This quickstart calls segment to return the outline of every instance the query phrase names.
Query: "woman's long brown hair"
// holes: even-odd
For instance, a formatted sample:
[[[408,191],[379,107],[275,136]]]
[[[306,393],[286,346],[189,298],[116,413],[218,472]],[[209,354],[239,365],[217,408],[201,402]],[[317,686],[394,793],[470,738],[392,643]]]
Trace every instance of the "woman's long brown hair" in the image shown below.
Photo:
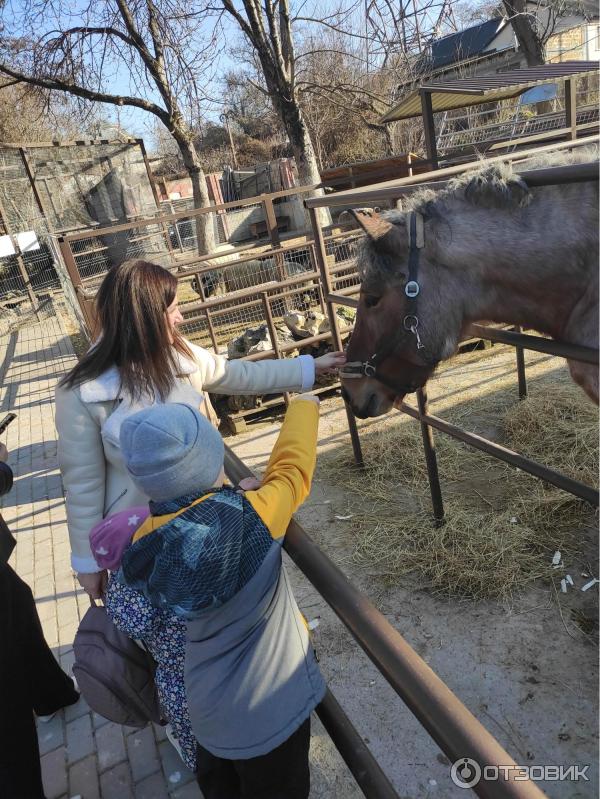
[[[111,268],[103,280],[96,298],[97,321],[100,334],[94,345],[71,371],[63,379],[59,385],[71,388],[99,376],[112,366],[118,366],[122,389],[133,398],[138,399],[144,395],[166,399],[174,385],[178,370],[176,352],[193,359],[191,351],[177,330],[172,331],[173,343],[169,341],[166,313],[176,298],[177,280],[172,274],[160,266],[144,260],[129,260],[116,267]]]

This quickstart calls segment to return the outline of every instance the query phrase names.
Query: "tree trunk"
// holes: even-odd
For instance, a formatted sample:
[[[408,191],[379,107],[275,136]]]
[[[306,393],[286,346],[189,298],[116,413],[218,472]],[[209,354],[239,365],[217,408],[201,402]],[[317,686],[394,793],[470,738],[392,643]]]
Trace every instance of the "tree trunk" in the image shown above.
[[[530,67],[545,64],[545,59],[544,46],[537,33],[533,24],[532,19],[527,12],[527,7],[526,0],[503,0],[505,8],[520,48],[526,59],[527,65]]]
[[[189,174],[192,184],[194,204],[194,208],[204,208],[209,206],[209,196],[205,176],[190,133],[186,131],[173,131],[173,135],[178,145],[185,167]],[[215,213],[211,212],[196,217],[197,244],[198,254],[203,255],[213,252],[216,247],[216,243],[213,218]]]
[[[316,157],[308,129],[298,103],[295,99],[288,101],[283,100],[282,97],[289,95],[289,89],[285,92],[278,92],[274,99],[287,133],[297,166],[300,185],[308,185],[319,184],[321,180]],[[317,216],[322,226],[331,225],[331,216],[328,208],[322,208],[317,211]],[[306,196],[322,196],[324,193],[322,189],[315,189]],[[307,211],[306,216],[307,229],[311,228]]]
[[[545,45],[535,28],[532,18],[527,12],[527,5],[526,0],[502,0],[508,15],[520,49],[525,56],[528,68],[545,64]],[[537,115],[552,112],[552,103],[548,101],[541,101],[535,104]]]

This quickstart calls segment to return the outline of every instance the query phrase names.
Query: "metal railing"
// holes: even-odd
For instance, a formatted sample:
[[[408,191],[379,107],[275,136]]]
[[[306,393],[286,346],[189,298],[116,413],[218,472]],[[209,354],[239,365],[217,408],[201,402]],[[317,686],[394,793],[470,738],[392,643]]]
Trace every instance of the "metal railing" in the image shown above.
[[[321,197],[306,198],[304,204],[309,209],[343,207],[360,207],[366,203],[379,203],[385,201],[391,204],[400,199],[404,193],[429,186],[435,189],[442,187],[442,182],[450,179],[471,169],[480,168],[483,164],[487,165],[505,163],[514,163],[529,159],[535,156],[597,144],[600,142],[600,135],[593,135],[583,138],[536,147],[480,160],[474,160],[422,173],[409,177],[392,180],[367,188],[352,189]],[[313,236],[315,236],[315,224],[313,220]],[[575,180],[585,179],[580,177]]]
[[[442,523],[444,510],[432,432],[434,427],[443,432],[566,491],[598,507],[599,499],[598,490],[582,483],[473,433],[464,430],[428,413],[427,395],[423,388],[417,392],[418,410],[404,402],[400,409],[420,422],[434,514],[435,519]],[[358,291],[358,286],[342,292],[335,292],[327,267],[324,242],[315,213],[319,202],[358,207],[373,201],[396,204],[405,193],[413,191],[439,175],[443,181],[430,184],[437,188],[444,186],[446,178],[471,168],[473,163],[439,170],[415,176],[410,185],[407,178],[367,190],[345,192],[334,197],[318,198],[305,201],[310,210],[321,278],[326,290],[326,300],[331,320],[338,318],[333,309],[336,304],[357,308],[358,302],[349,295]],[[479,325],[471,325],[468,336],[505,343],[515,347],[520,398],[525,397],[527,392],[523,349],[530,349],[578,361],[597,364],[599,355],[597,350],[541,338]],[[593,162],[519,172],[530,187],[599,180],[598,164]],[[356,422],[350,407],[345,404],[355,459],[359,465],[364,463]],[[518,153],[518,159],[528,158],[537,153],[579,146],[598,141],[600,137],[594,136],[587,140],[559,144]],[[508,159],[496,158],[485,162],[490,163]]]
[[[287,227],[301,236],[305,233],[301,199],[316,190],[316,186],[305,186],[266,195],[199,208],[176,210],[117,224],[59,235],[58,242],[65,263],[74,262],[82,279],[95,279],[97,283],[110,267],[127,259],[137,257],[153,260],[166,267],[184,268],[212,258],[217,258],[237,250],[237,246],[230,250],[218,251],[203,256],[198,254],[197,223],[207,217],[217,233],[217,241],[228,241],[238,245],[243,241],[258,242],[262,233],[266,235],[261,246],[280,247],[282,222],[285,217]]]
[[[422,388],[417,392],[418,410],[405,402],[401,404],[400,409],[426,427],[438,429],[442,432],[559,488],[597,507],[599,503],[599,493],[596,489],[474,433],[466,431],[440,418],[429,413],[426,392]],[[598,350],[481,325],[471,324],[465,336],[506,344],[520,350],[526,349],[597,365],[599,357]],[[437,521],[445,518],[437,465],[430,435],[424,443],[434,515]],[[527,397],[525,365],[523,359],[517,358],[517,369],[520,399]],[[355,298],[332,293],[326,297],[328,303],[344,305],[355,308],[359,305]]]

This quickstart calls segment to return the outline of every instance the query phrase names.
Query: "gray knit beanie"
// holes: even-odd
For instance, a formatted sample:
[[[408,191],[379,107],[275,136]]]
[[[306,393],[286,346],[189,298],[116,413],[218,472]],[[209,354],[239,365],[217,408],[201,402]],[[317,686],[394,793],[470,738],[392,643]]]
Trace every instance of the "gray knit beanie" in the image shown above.
[[[211,423],[197,409],[185,404],[172,403],[153,405],[130,416],[121,424],[120,441],[123,458],[127,469],[136,485],[153,501],[164,501],[210,489],[215,483],[223,466],[224,458],[224,446],[221,436]]]

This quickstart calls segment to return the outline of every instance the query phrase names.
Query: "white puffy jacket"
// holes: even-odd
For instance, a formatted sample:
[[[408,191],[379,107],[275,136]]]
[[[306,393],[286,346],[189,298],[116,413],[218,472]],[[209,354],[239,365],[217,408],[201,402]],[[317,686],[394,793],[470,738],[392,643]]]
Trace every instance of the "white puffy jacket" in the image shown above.
[[[71,564],[76,572],[91,573],[99,570],[89,545],[89,530],[108,514],[148,502],[148,498],[135,487],[125,468],[120,451],[119,434],[122,420],[151,402],[132,402],[120,389],[120,380],[117,368],[113,367],[97,378],[72,389],[56,388],[56,425],[58,433],[58,458],[66,494],[67,521],[71,545]],[[182,402],[199,407],[203,401],[202,391],[231,394],[263,394],[284,391],[305,391],[312,387],[315,376],[314,359],[305,354],[294,359],[251,362],[237,360],[229,361],[187,341],[195,360],[179,356],[179,376],[167,402]]]

